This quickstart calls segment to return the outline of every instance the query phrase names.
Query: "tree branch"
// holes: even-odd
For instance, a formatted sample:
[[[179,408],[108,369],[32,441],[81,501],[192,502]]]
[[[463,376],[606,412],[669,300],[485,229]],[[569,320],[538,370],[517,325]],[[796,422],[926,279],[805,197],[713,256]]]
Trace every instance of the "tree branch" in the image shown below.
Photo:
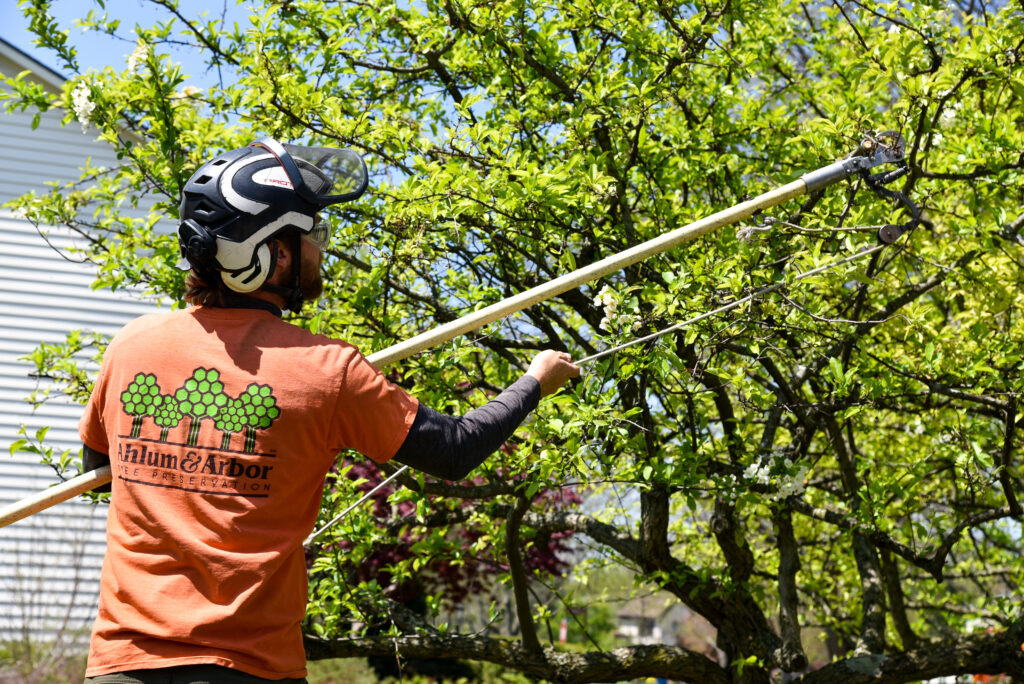
[[[954,272],[970,263],[981,254],[981,250],[974,250],[961,256],[952,267],[947,268],[908,288],[868,317],[866,321],[859,323],[849,335],[835,344],[810,365],[804,377],[816,376],[832,357],[839,357],[882,322],[887,320],[899,310],[940,285]]]
[[[1024,619],[1018,619],[1004,632],[966,635],[952,642],[943,642],[940,648],[931,643],[918,649],[891,654],[870,654],[836,661],[795,680],[796,684],[893,684],[970,673],[1007,674],[1014,677],[1024,677],[1024,652],[1020,649],[1024,637]]]
[[[1016,396],[1011,394],[1008,399],[1006,409],[1004,441],[999,460],[997,464],[999,481],[1008,505],[1010,513],[1015,518],[1020,519],[1023,511],[1015,493],[1010,470],[1011,458],[1013,452],[1016,422]]]
[[[891,553],[886,550],[881,550],[880,554],[882,576],[889,602],[890,614],[893,618],[893,622],[905,650],[916,648],[919,641],[910,624],[907,614],[901,579],[898,566]]]
[[[528,580],[522,555],[519,545],[519,532],[523,518],[531,502],[524,494],[518,494],[515,503],[506,520],[506,550],[513,587],[513,592],[524,652],[533,655],[543,655],[543,650],[538,639],[532,615],[528,592]]]
[[[885,624],[884,595],[878,558],[874,548],[859,528],[855,527],[852,532],[852,545],[861,585],[861,603],[862,607],[861,626],[858,649],[871,653],[883,653],[885,646]],[[833,416],[826,416],[824,420],[826,429],[838,461],[848,505],[853,513],[859,509],[861,483],[857,475],[852,444],[848,442],[846,436]]]
[[[800,632],[799,609],[796,576],[800,568],[798,549],[790,512],[780,508],[775,511],[774,520],[779,558],[779,573],[778,580],[780,608],[779,613],[780,635],[782,639],[782,646],[777,658],[786,671],[796,671],[804,669],[807,665],[807,658],[802,646]]]
[[[309,660],[333,658],[399,655],[404,658],[437,657],[491,662],[537,678],[569,684],[592,682],[611,682],[657,677],[701,682],[705,684],[729,684],[729,678],[722,668],[704,656],[683,648],[657,645],[628,647],[599,652],[568,653],[545,647],[540,653],[529,652],[514,641],[469,635],[436,633],[428,636],[376,637],[330,640],[307,636],[303,639]]]

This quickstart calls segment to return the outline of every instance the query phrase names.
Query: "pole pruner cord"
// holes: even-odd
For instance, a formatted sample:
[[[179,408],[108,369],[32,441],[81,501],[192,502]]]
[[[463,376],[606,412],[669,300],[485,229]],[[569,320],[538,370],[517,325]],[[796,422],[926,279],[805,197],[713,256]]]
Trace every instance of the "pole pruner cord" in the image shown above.
[[[885,185],[906,174],[909,170],[904,159],[905,141],[896,130],[867,135],[858,148],[849,158],[838,161],[801,177],[808,193],[823,189],[854,174],[860,175],[874,192],[880,196],[898,201],[905,205],[911,213],[911,220],[901,225],[887,224],[879,230],[878,235],[883,244],[867,248],[849,256],[800,274],[788,282],[782,281],[762,288],[748,295],[717,308],[650,334],[585,357],[574,363],[579,366],[591,363],[628,348],[654,340],[687,327],[707,318],[726,312],[786,286],[878,252],[920,222],[920,212],[914,203],[903,193],[886,189]],[[304,545],[308,545],[382,488],[397,478],[408,469],[409,465],[404,465],[306,538]],[[889,162],[899,165],[893,170],[870,174],[869,169]]]

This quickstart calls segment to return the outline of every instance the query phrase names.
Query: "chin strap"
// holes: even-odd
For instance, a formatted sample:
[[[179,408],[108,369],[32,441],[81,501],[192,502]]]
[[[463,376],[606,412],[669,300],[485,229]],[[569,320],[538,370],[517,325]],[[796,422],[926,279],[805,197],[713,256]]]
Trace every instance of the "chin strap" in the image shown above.
[[[292,256],[292,283],[290,287],[285,287],[273,284],[267,283],[262,286],[263,290],[279,295],[285,300],[285,308],[293,313],[297,313],[301,310],[304,298],[301,286],[301,234],[297,231],[293,231],[293,242],[291,246]],[[272,244],[272,264],[276,264],[277,258],[277,244],[275,240]]]

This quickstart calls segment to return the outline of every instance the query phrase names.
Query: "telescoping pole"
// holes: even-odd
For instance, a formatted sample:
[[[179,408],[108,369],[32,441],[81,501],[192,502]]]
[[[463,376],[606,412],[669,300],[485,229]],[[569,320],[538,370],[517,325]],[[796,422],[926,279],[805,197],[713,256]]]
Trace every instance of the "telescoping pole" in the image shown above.
[[[897,135],[889,145],[874,138],[867,138],[858,150],[866,153],[838,161],[804,175],[794,181],[613,255],[461,317],[455,320],[369,355],[367,360],[379,367],[386,366],[587,283],[693,240],[714,230],[746,219],[754,214],[806,193],[825,188],[854,174],[884,163],[902,162],[905,144]],[[0,528],[112,481],[112,472],[108,465],[67,481],[10,505],[0,511]]]

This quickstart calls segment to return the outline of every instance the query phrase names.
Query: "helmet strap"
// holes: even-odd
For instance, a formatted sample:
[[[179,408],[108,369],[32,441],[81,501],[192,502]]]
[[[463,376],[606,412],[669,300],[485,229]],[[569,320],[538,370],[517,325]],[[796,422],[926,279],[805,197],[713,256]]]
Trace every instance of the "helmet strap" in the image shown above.
[[[302,237],[298,230],[292,230],[292,297],[288,300],[287,307],[292,313],[297,313],[301,310],[304,298],[301,286]]]
[[[297,231],[293,231],[293,241],[291,247],[292,254],[291,287],[285,287],[269,283],[264,284],[262,289],[281,296],[286,302],[285,308],[294,313],[298,313],[301,309],[304,298],[301,286],[301,234]],[[276,264],[278,248],[277,241],[272,240],[272,264]]]

